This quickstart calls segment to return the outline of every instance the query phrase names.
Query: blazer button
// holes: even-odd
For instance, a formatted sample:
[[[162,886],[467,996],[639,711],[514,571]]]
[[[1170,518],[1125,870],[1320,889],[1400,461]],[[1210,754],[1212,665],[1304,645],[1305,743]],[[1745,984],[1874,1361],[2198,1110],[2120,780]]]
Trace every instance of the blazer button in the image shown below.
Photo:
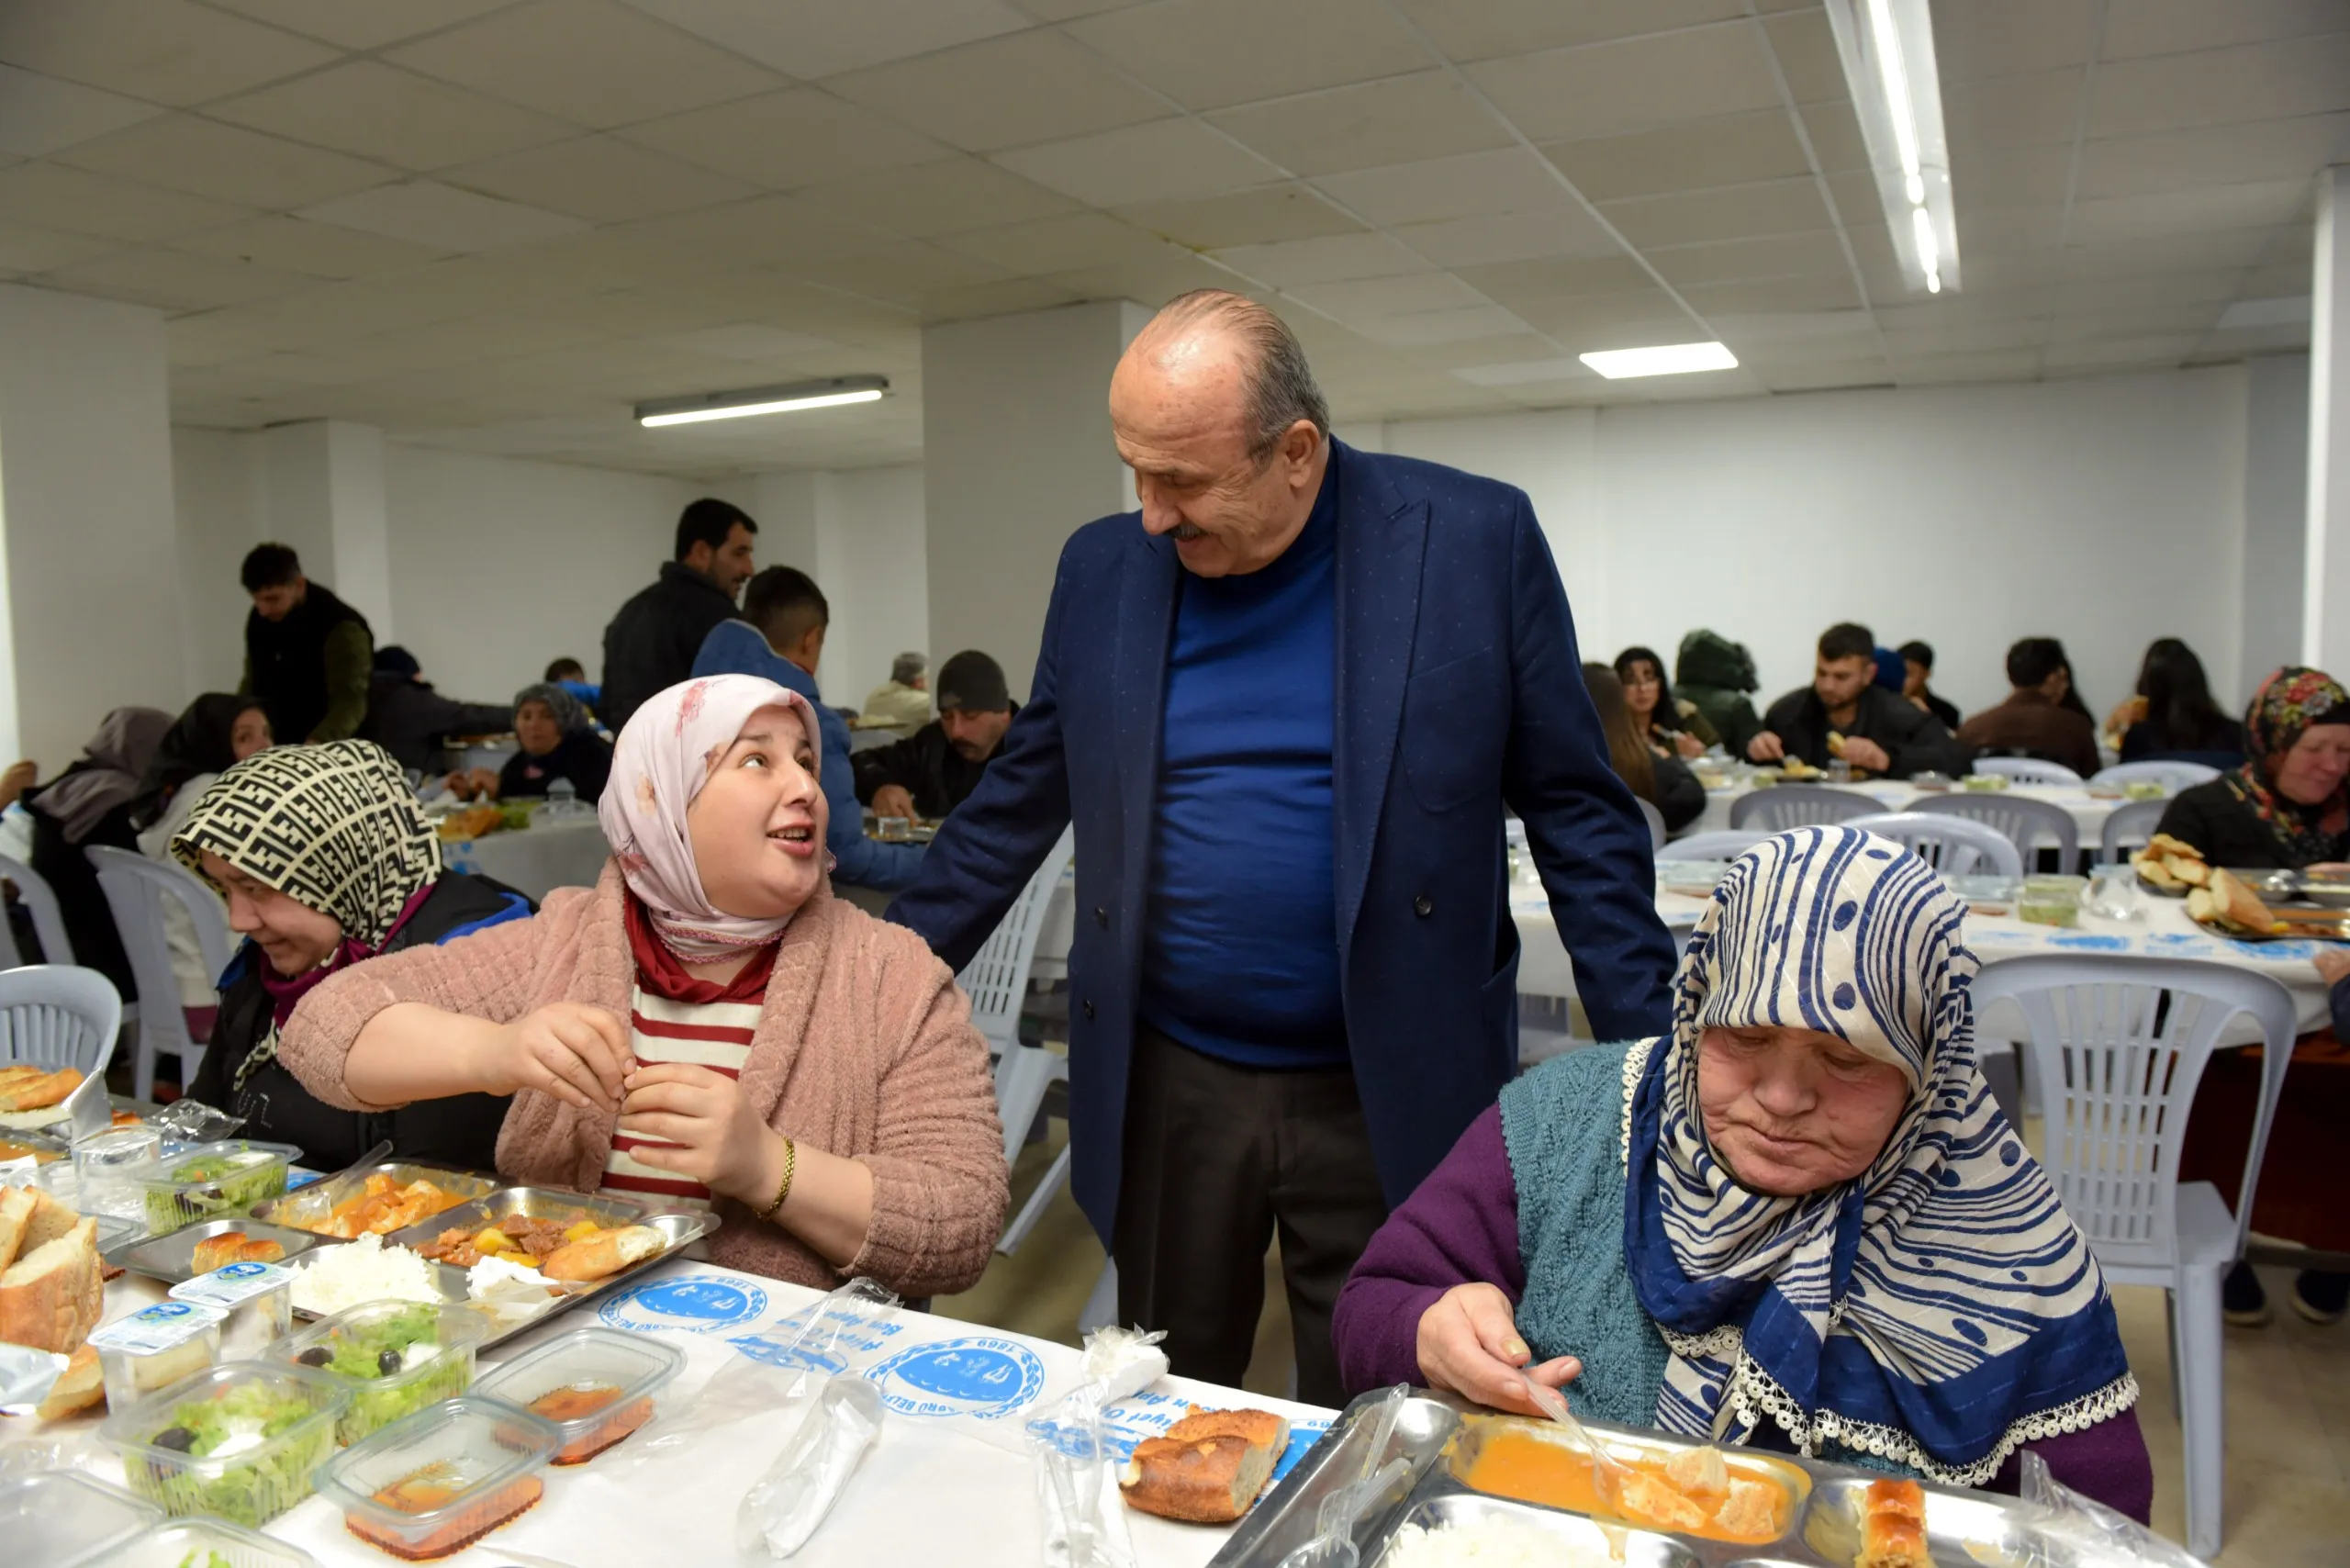
[[[1106,929],[1109,923],[1106,908],[1102,906],[1097,906],[1092,913],[1098,926]]]
[[[1415,898],[1413,905],[1416,914],[1424,919],[1433,913],[1433,901],[1427,895],[1423,893]]]
[[[1093,1019],[1095,1015],[1095,1008],[1093,1002],[1089,999],[1082,1002],[1082,1011],[1086,1018],[1090,1020]]]

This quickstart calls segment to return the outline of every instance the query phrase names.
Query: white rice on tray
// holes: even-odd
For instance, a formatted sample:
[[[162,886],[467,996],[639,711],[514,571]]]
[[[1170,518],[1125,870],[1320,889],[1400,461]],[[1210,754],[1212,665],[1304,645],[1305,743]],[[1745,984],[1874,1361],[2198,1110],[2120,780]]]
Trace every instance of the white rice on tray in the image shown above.
[[[380,1236],[370,1234],[342,1245],[317,1249],[305,1256],[290,1291],[294,1308],[324,1316],[374,1301],[398,1300],[437,1304],[444,1300],[433,1270],[421,1256],[403,1247],[386,1248]]]
[[[1399,1528],[1377,1563],[1377,1568],[1619,1568],[1604,1545],[1580,1543],[1530,1523],[1500,1516],[1489,1516],[1473,1521],[1445,1524],[1432,1529],[1407,1523]]]

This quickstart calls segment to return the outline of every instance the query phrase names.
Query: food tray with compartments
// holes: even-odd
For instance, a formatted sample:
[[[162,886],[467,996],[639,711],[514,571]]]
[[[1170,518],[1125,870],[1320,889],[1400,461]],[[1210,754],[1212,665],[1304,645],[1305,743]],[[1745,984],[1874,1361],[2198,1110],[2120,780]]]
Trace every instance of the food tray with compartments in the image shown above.
[[[1581,1454],[1562,1430],[1547,1423],[1474,1411],[1446,1396],[1417,1390],[1403,1406],[1379,1464],[1403,1457],[1409,1473],[1366,1506],[1354,1526],[1361,1568],[1380,1568],[1397,1532],[1408,1523],[1428,1529],[1503,1518],[1556,1540],[1560,1564],[1622,1564],[1626,1568],[1852,1568],[1860,1551],[1860,1509],[1868,1484],[1884,1477],[1859,1469],[1760,1450],[1724,1449],[1732,1475],[1772,1476],[1785,1490],[1779,1516],[1785,1528],[1774,1540],[1740,1542],[1627,1525],[1617,1516],[1536,1504],[1472,1488],[1465,1478],[1485,1443],[1504,1433],[1522,1433],[1562,1446],[1571,1459]],[[1278,1568],[1287,1555],[1314,1536],[1322,1500],[1361,1473],[1372,1427],[1363,1417],[1379,1401],[1376,1394],[1358,1398],[1291,1473],[1234,1529],[1210,1568]],[[1937,1568],[1975,1568],[2025,1561],[2030,1527],[2016,1499],[1923,1483],[1928,1543]],[[1677,1451],[1702,1446],[1689,1439],[1594,1421],[1584,1424],[1617,1457],[1634,1464],[1660,1462]]]
[[[193,1257],[197,1243],[221,1234],[238,1232],[255,1241],[277,1241],[285,1249],[284,1263],[320,1247],[341,1245],[339,1241],[305,1231],[283,1227],[248,1216],[223,1216],[189,1225],[161,1236],[140,1236],[103,1252],[106,1263],[175,1286],[196,1276]]]
[[[469,1202],[487,1195],[499,1188],[497,1178],[457,1168],[413,1161],[384,1161],[348,1168],[254,1207],[253,1216],[285,1227],[307,1230],[326,1221],[337,1206],[364,1193],[368,1180],[378,1175],[388,1177],[397,1187],[405,1187],[421,1179]],[[342,1238],[319,1235],[325,1240]]]

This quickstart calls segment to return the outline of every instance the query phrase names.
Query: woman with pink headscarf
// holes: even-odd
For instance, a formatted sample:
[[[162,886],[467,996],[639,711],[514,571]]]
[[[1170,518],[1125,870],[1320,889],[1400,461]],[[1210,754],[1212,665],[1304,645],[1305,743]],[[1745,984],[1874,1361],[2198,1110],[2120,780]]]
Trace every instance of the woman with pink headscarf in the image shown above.
[[[513,1182],[635,1197],[659,1206],[711,1205],[723,1219],[710,1251],[719,1263],[822,1289],[863,1274],[912,1296],[955,1293],[977,1282],[1003,1222],[1008,1182],[985,1046],[950,973],[917,937],[832,896],[814,716],[804,699],[762,678],[723,675],[672,687],[638,708],[619,739],[599,816],[613,852],[596,888],[554,890],[536,917],[350,969],[314,989],[285,1025],[279,1057],[310,1092],[331,1103],[370,1110],[467,1092],[514,1095],[496,1151],[498,1172]]]

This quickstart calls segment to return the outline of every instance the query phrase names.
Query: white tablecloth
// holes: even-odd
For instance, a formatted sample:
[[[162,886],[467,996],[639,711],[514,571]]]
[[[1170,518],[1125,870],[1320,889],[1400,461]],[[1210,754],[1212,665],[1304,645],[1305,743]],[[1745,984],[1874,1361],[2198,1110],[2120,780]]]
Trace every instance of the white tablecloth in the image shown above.
[[[2098,846],[2105,822],[2124,801],[2092,797],[2083,786],[2012,785],[2006,793],[2052,803],[2065,811],[2076,822],[2081,848],[2094,850]],[[1806,780],[1824,787],[1848,790],[1865,796],[1887,812],[1908,810],[1921,793],[1906,782],[1885,780],[1839,785],[1827,784],[1825,780]],[[1709,790],[1704,812],[1685,830],[1686,834],[1730,829],[1730,812],[1736,801],[1755,791],[1751,784],[1742,783],[1724,790]]]
[[[889,1362],[912,1347],[955,1341],[979,1366],[1040,1376],[1047,1393],[1074,1381],[1080,1355],[1070,1348],[922,1313],[900,1312],[857,1363],[874,1372],[893,1408],[840,1502],[794,1563],[815,1568],[866,1568],[883,1563],[954,1563],[959,1568],[1032,1568],[1043,1560],[1040,1519],[1025,1452],[968,1436],[901,1407],[914,1391],[885,1374]],[[710,1435],[686,1451],[635,1467],[631,1453],[661,1431],[664,1417],[585,1466],[544,1471],[546,1494],[534,1508],[446,1562],[455,1568],[487,1568],[521,1552],[584,1568],[644,1568],[653,1563],[736,1563],[733,1537],[738,1503],[789,1437],[793,1418],[757,1417]],[[821,1297],[808,1289],[680,1260],[600,1305],[585,1305],[486,1357],[500,1361],[554,1334],[596,1322],[656,1334],[689,1358],[664,1408],[679,1412],[723,1364],[739,1359],[729,1340],[765,1333]],[[1331,1412],[1173,1377],[1111,1410],[1113,1428],[1132,1437],[1164,1428],[1189,1403],[1278,1410],[1293,1423],[1286,1465],[1301,1456],[1334,1417]],[[338,1510],[314,1496],[266,1526],[268,1533],[298,1544],[328,1567],[382,1568],[393,1561],[348,1534]],[[1222,1546],[1228,1531],[1126,1515],[1141,1568],[1199,1568]],[[123,1480],[119,1461],[97,1445],[87,1420],[26,1435],[87,1439],[82,1469],[118,1486]],[[109,1287],[109,1318],[162,1298],[162,1286],[129,1275]],[[661,1290],[683,1281],[699,1285],[688,1294]],[[686,1316],[663,1306],[688,1306],[709,1316]]]
[[[592,811],[554,821],[535,820],[527,830],[500,832],[470,841],[442,842],[443,860],[449,868],[490,877],[540,901],[554,888],[568,886],[593,887],[610,850],[607,842]]]

